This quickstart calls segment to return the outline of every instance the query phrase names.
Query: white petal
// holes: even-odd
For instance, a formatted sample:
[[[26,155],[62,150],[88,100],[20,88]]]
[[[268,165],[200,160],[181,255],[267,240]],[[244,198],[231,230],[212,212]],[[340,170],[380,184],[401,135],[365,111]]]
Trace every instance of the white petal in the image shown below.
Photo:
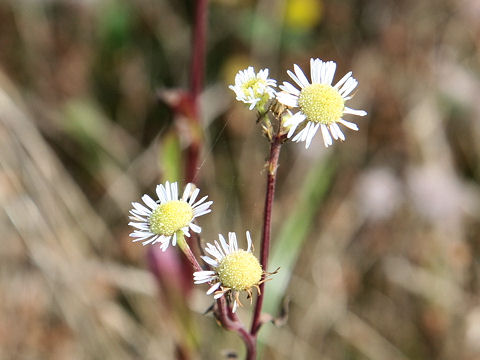
[[[145,217],[138,215],[131,211],[128,212],[131,214],[129,217],[130,220],[138,222],[146,222],[148,221]]]
[[[169,201],[170,195],[169,197],[169,193],[168,193],[166,188],[165,185],[161,184],[159,185],[161,186],[160,190],[163,194],[164,196],[165,202]]]
[[[149,196],[145,194],[146,195],[142,196],[142,199],[147,206],[148,206],[153,210],[157,207],[157,203]]]
[[[293,95],[297,96],[300,94],[300,90],[299,90],[293,86],[293,85],[288,82],[283,82],[283,85],[280,85],[280,89],[285,91]]]
[[[350,129],[357,131],[359,130],[358,126],[354,123],[347,121],[343,119],[339,119],[338,122]]]
[[[149,215],[151,214],[151,210],[150,210],[141,204],[137,202],[132,202],[132,206],[134,207],[138,214],[143,215]]]
[[[330,129],[335,129],[335,131],[338,137],[343,141],[345,140],[345,137],[343,133],[339,127],[336,123],[332,123],[334,124],[330,125]]]
[[[197,271],[193,273],[194,279],[197,280],[203,279],[210,278],[213,276],[211,275],[215,275],[215,271],[207,270],[203,270],[201,271]]]
[[[199,212],[203,211],[209,208],[212,203],[213,205],[213,201],[208,201],[208,202],[201,204],[196,205],[192,205],[193,210]]]
[[[211,212],[213,210],[209,209],[198,213],[194,212],[194,218],[199,217],[206,214]]]
[[[172,236],[170,235],[160,235],[156,241],[154,242],[158,242],[170,244],[170,243]]]
[[[207,278],[201,278],[203,279],[198,278],[194,278],[194,284],[201,284],[209,282],[213,280],[213,279],[209,277]]]
[[[333,144],[333,141],[330,135],[327,126],[323,124],[321,124],[321,130],[324,141],[325,146],[328,147],[328,146]]]
[[[298,97],[297,97],[286,92],[281,92],[277,93],[277,100],[281,103],[287,106],[292,107],[298,107]]]
[[[145,246],[151,243],[154,244],[156,239],[157,238],[153,238],[149,239],[145,241],[142,242],[142,245]]]
[[[205,251],[209,252],[215,257],[218,259],[222,259],[225,256],[220,246],[216,246],[219,244],[215,241],[215,245],[208,242],[205,248]]]
[[[329,125],[328,128],[330,132],[334,139],[334,140],[338,140],[339,137],[336,131],[336,127],[335,129],[332,125]]]
[[[248,231],[246,231],[247,245],[247,252],[250,252],[252,244],[252,240],[250,234],[250,232]]]
[[[166,180],[165,186],[167,201],[169,201],[173,200],[172,196],[171,195],[171,190],[170,183],[167,181]]]
[[[179,183],[175,182],[171,184],[172,199],[174,200],[178,200],[178,184]]]
[[[294,68],[295,74],[296,74],[298,79],[302,84],[303,85],[302,88],[307,86],[311,84],[309,82],[305,75],[301,69],[298,65],[294,64]]]
[[[328,61],[330,62],[327,62],[325,68],[326,68],[325,75],[324,83],[331,85],[333,80],[336,69],[336,63],[332,61]]]
[[[195,218],[201,216],[201,215],[209,212],[212,210],[209,207],[208,203],[206,206],[202,205],[201,207],[195,208],[193,210],[193,214],[194,214],[193,218]]]
[[[215,292],[221,285],[221,284],[222,283],[218,282],[216,283],[210,287],[208,291],[207,290],[206,294],[209,295]]]
[[[139,231],[137,230],[129,234],[130,237],[135,238],[145,238],[150,236],[154,236],[155,234],[145,231]]]
[[[232,309],[232,313],[235,313],[238,307],[237,301],[235,299],[233,305]]]
[[[130,236],[131,237],[135,238],[131,241],[134,242],[143,241],[149,238],[154,237],[154,234],[144,234],[144,236],[140,237],[131,236],[133,235],[131,233]]]
[[[286,138],[290,138],[294,133],[299,124],[301,123],[305,120],[306,116],[302,113],[298,112],[295,114],[285,122],[285,126],[289,127],[289,131]]]
[[[322,62],[320,59],[315,59],[311,58],[310,61],[310,67],[311,77],[312,83],[320,83],[320,66]]]
[[[303,133],[301,139],[300,137],[300,141],[306,141],[307,138],[310,131],[313,126],[313,122],[308,122]]]
[[[208,197],[208,195],[203,197],[191,206],[194,208],[198,206],[204,202]]]
[[[307,150],[309,146],[320,125],[320,123],[315,124],[310,130],[306,139],[306,143],[305,147]]]
[[[293,79],[302,90],[305,87],[295,74],[292,71],[288,70],[287,69],[287,74]]]
[[[301,112],[299,111],[297,112],[288,118],[284,122],[284,126],[287,127],[294,126],[298,126],[301,122],[305,120],[306,116]]]
[[[219,241],[214,240],[216,241],[214,242],[216,247],[221,254],[223,254],[223,251],[221,245],[217,242]],[[225,256],[229,254],[229,253],[227,250],[225,253]]]
[[[214,299],[216,300],[222,297],[224,294],[223,292],[219,293],[214,295]]]
[[[166,251],[169,246],[169,241],[165,241],[167,242],[163,242],[160,246],[160,249],[164,252]]]
[[[225,256],[217,247],[211,246],[205,248],[205,252],[211,255],[217,259],[220,260],[224,258]]]
[[[143,230],[150,231],[149,225],[145,223],[143,223],[129,222],[128,225],[140,230]]]
[[[219,234],[219,237],[220,243],[225,253],[225,254],[229,254],[231,251],[230,252],[230,247],[227,243],[223,235]]]
[[[291,137],[294,133],[296,129],[298,126],[298,124],[294,124],[296,125],[291,125],[289,129],[289,132],[287,134],[287,138],[291,138]]]
[[[326,63],[324,62],[322,62],[320,66],[320,83],[324,84],[326,83],[325,78],[326,80]]]
[[[157,197],[158,197],[161,203],[165,203],[167,201],[165,195],[165,191],[164,193],[163,187],[160,183],[158,186],[157,184],[156,191]]]
[[[199,187],[198,189],[197,187],[192,194],[190,198],[189,203],[191,205],[193,204],[200,191]]]
[[[233,252],[239,249],[238,248],[238,247],[236,235],[234,232],[230,232],[228,233],[229,243],[230,251]]]
[[[213,203],[213,201],[210,201],[205,203],[198,206],[192,206],[194,211],[194,214],[205,211],[205,210],[209,209],[209,208]]]
[[[268,69],[264,69],[261,69],[257,74],[257,78],[259,78],[266,79],[266,78],[268,75]],[[266,70],[266,74],[265,71],[265,70]]]
[[[134,206],[134,208],[130,209],[129,212],[132,215],[140,216],[142,217],[146,217],[150,216],[152,212],[151,209],[148,208],[142,205],[142,208],[137,207],[141,204],[137,203],[133,203],[132,201],[132,206]]]
[[[186,202],[189,196],[191,191],[191,187],[194,186],[192,183],[188,183],[185,188],[182,196],[181,200]]]
[[[190,223],[189,226],[192,230],[193,231],[196,233],[201,233],[201,227],[193,223]]]
[[[363,110],[358,110],[347,107],[345,107],[344,110],[344,114],[350,114],[359,116],[363,116],[367,115],[367,112]]]
[[[298,142],[302,140],[301,139],[304,135],[306,131],[308,131],[306,127],[303,129],[293,137],[292,141],[294,142]]]
[[[343,98],[349,95],[355,88],[358,84],[358,81],[353,78],[349,78],[342,88],[339,91],[340,94]]]
[[[334,87],[334,89],[338,89],[337,90],[351,77],[352,73],[353,72],[349,71],[341,80],[340,79]]]
[[[201,256],[202,259],[208,264],[215,267],[218,267],[219,263],[215,260],[207,256]]]

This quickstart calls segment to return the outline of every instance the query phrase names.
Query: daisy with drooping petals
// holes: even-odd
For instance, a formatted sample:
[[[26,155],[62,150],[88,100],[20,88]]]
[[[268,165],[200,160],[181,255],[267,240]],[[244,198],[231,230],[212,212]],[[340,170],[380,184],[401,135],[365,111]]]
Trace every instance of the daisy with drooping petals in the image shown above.
[[[291,138],[299,125],[306,125],[291,140],[296,142],[305,141],[305,147],[308,148],[316,132],[320,127],[323,137],[324,143],[326,147],[333,144],[333,139],[345,140],[345,136],[339,127],[339,123],[353,130],[358,130],[357,125],[342,118],[344,114],[349,114],[361,116],[366,116],[366,112],[362,110],[356,110],[345,106],[345,102],[353,96],[351,94],[359,82],[352,77],[352,72],[347,73],[338,83],[332,86],[336,65],[334,61],[324,62],[318,58],[310,60],[311,84],[298,65],[294,64],[294,72],[288,70],[288,74],[300,88],[300,90],[287,81],[280,85],[281,92],[277,93],[277,101],[292,108],[299,108],[298,112],[285,121],[284,126],[289,129],[287,137]]]
[[[256,288],[259,291],[258,285],[263,282],[262,277],[264,273],[259,262],[252,252],[252,242],[249,231],[246,232],[247,244],[247,250],[239,249],[237,242],[236,234],[231,231],[228,235],[228,244],[223,236],[219,234],[219,242],[215,241],[215,245],[208,243],[204,251],[211,256],[202,256],[202,259],[214,269],[210,271],[199,271],[194,273],[194,284],[211,283],[211,286],[207,292],[207,295],[214,294],[214,299],[218,299],[225,294],[231,295],[229,299],[233,301],[232,313],[236,311],[238,305],[242,305],[239,299],[239,295],[241,291],[246,291],[249,297],[252,298],[252,287]]]
[[[265,109],[265,106],[268,101],[275,96],[276,91],[272,88],[276,87],[276,80],[268,79],[269,71],[267,68],[259,71],[256,75],[253,66],[251,66],[246,69],[238,72],[235,78],[235,85],[230,85],[229,88],[235,92],[237,100],[250,105],[248,110],[252,110],[255,108],[262,113]]]
[[[164,185],[160,184],[156,186],[156,193],[159,199],[158,201],[154,201],[151,197],[145,194],[142,199],[146,206],[136,202],[132,203],[133,209],[129,210],[131,223],[128,223],[136,229],[130,235],[135,241],[142,241],[142,245],[161,243],[160,247],[164,252],[171,243],[174,247],[177,242],[177,236],[190,236],[189,229],[197,233],[201,233],[201,227],[193,223],[194,219],[210,212],[210,206],[213,202],[211,201],[205,202],[208,196],[205,196],[196,202],[195,201],[200,191],[194,184],[189,183],[186,186],[181,199],[178,199],[178,187],[176,182],[170,184],[168,181]]]

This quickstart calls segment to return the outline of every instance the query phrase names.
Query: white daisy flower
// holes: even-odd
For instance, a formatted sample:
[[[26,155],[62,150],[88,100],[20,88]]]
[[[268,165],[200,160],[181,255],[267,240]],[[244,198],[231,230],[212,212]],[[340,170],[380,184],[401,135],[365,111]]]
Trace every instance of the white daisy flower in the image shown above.
[[[262,280],[263,271],[259,262],[252,252],[252,242],[249,231],[246,232],[247,244],[247,250],[239,249],[237,242],[236,234],[231,231],[228,235],[228,245],[223,235],[219,235],[219,242],[215,241],[213,245],[208,243],[204,251],[211,256],[202,256],[202,259],[214,269],[209,271],[199,271],[194,273],[194,284],[210,283],[212,285],[206,293],[207,295],[214,294],[214,299],[217,299],[226,294],[230,295],[229,299],[233,301],[232,313],[236,311],[238,305],[242,305],[239,299],[239,295],[241,291],[246,291],[251,300],[252,294],[251,288],[254,287],[259,291],[258,285],[265,280]]]
[[[246,69],[238,72],[235,78],[235,85],[230,85],[229,88],[235,92],[237,100],[250,105],[248,110],[252,110],[255,108],[260,111],[264,111],[264,108],[269,99],[273,98],[276,93],[273,87],[276,87],[276,80],[268,79],[269,71],[268,67],[259,71],[258,74],[255,74],[254,68],[250,66]]]
[[[277,101],[292,108],[299,108],[299,111],[285,121],[284,126],[289,129],[287,137],[291,138],[300,124],[305,125],[291,140],[296,142],[305,141],[305,147],[308,148],[316,132],[320,127],[324,142],[326,147],[333,144],[332,135],[335,140],[340,139],[345,141],[345,137],[340,128],[339,123],[353,130],[358,130],[357,125],[342,118],[346,114],[365,116],[366,111],[353,109],[345,106],[345,102],[352,97],[351,93],[356,88],[358,81],[352,77],[352,72],[348,73],[332,87],[332,83],[336,68],[336,63],[332,61],[326,62],[314,58],[310,59],[311,84],[298,65],[294,65],[294,72],[287,70],[288,74],[300,88],[300,90],[287,81],[280,85],[281,92],[277,93]]]
[[[160,243],[161,250],[165,251],[169,245],[175,246],[177,241],[177,236],[190,236],[189,229],[197,233],[201,233],[201,227],[193,223],[193,220],[198,217],[211,212],[210,206],[213,202],[211,201],[205,202],[208,196],[205,196],[196,202],[195,201],[200,191],[195,185],[191,183],[187,184],[180,200],[178,197],[178,187],[176,182],[170,184],[168,181],[164,185],[160,184],[156,186],[156,193],[159,200],[155,201],[149,196],[145,194],[142,198],[147,207],[137,202],[132,203],[133,209],[130,210],[130,220],[129,225],[136,229],[129,236],[134,238],[133,242],[142,241],[143,245]]]

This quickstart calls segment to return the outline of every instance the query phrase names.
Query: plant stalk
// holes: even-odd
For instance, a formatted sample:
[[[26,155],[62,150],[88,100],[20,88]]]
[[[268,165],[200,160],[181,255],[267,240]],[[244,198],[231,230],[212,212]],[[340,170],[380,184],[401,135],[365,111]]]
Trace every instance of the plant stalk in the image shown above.
[[[218,313],[217,311],[218,319],[224,328],[228,330],[236,332],[240,336],[244,342],[246,347],[247,354],[246,355],[246,360],[256,360],[256,337],[249,333],[245,328],[236,315],[232,313],[230,308],[228,306],[225,297],[222,297],[217,300]]]
[[[199,156],[201,148],[200,108],[200,104],[199,97],[203,88],[205,68],[206,29],[207,17],[207,0],[196,0],[194,24],[192,38],[191,70],[190,74],[191,78],[189,97],[190,97],[191,107],[190,127],[191,133],[191,142],[187,149],[185,174],[186,182],[196,182],[197,169]]]
[[[273,138],[271,143],[270,154],[268,162],[268,168],[265,203],[263,229],[260,254],[260,260],[263,271],[267,271],[271,234],[271,226],[272,208],[274,197],[276,181],[277,170],[280,151],[283,140],[282,136],[277,133]],[[259,285],[260,292],[257,298],[251,327],[250,334],[256,337],[261,326],[261,314],[265,292],[265,284],[264,282]]]
[[[177,235],[177,241],[178,245],[182,252],[183,252],[195,271],[202,271],[202,269],[195,256],[189,246],[182,232],[180,231]]]

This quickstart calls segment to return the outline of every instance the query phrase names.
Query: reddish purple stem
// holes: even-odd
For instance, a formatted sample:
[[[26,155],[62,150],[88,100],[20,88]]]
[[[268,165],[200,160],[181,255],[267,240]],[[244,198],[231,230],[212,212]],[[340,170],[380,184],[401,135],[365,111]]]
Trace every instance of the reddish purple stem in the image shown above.
[[[271,224],[272,208],[274,197],[278,163],[282,141],[282,136],[276,135],[271,144],[270,155],[268,163],[268,170],[266,192],[263,230],[260,257],[261,264],[264,271],[267,271],[271,234]],[[260,286],[260,293],[257,299],[250,332],[255,338],[261,326],[261,314],[265,290],[264,291],[265,283],[261,283]]]
[[[182,249],[183,252],[188,260],[191,264],[195,272],[196,271],[201,271],[203,270],[199,264],[197,260],[185,239],[185,245]]]
[[[205,55],[207,8],[207,0],[196,0],[195,20],[193,34],[193,49],[191,67],[191,94],[194,99],[197,99],[203,88]]]
[[[191,112],[190,125],[192,141],[187,149],[186,164],[186,182],[196,182],[196,176],[199,156],[201,147],[200,134],[200,106],[199,97],[202,91],[203,87],[205,67],[206,28],[207,18],[207,0],[196,0],[194,26],[192,40],[191,69],[190,97],[191,105]]]
[[[228,330],[236,332],[240,336],[244,342],[246,347],[247,353],[246,360],[256,360],[256,337],[248,332],[235,314],[231,312],[231,310],[228,306],[225,297],[222,297],[217,300],[217,305],[218,309],[217,313],[218,319],[222,324],[222,326]]]

